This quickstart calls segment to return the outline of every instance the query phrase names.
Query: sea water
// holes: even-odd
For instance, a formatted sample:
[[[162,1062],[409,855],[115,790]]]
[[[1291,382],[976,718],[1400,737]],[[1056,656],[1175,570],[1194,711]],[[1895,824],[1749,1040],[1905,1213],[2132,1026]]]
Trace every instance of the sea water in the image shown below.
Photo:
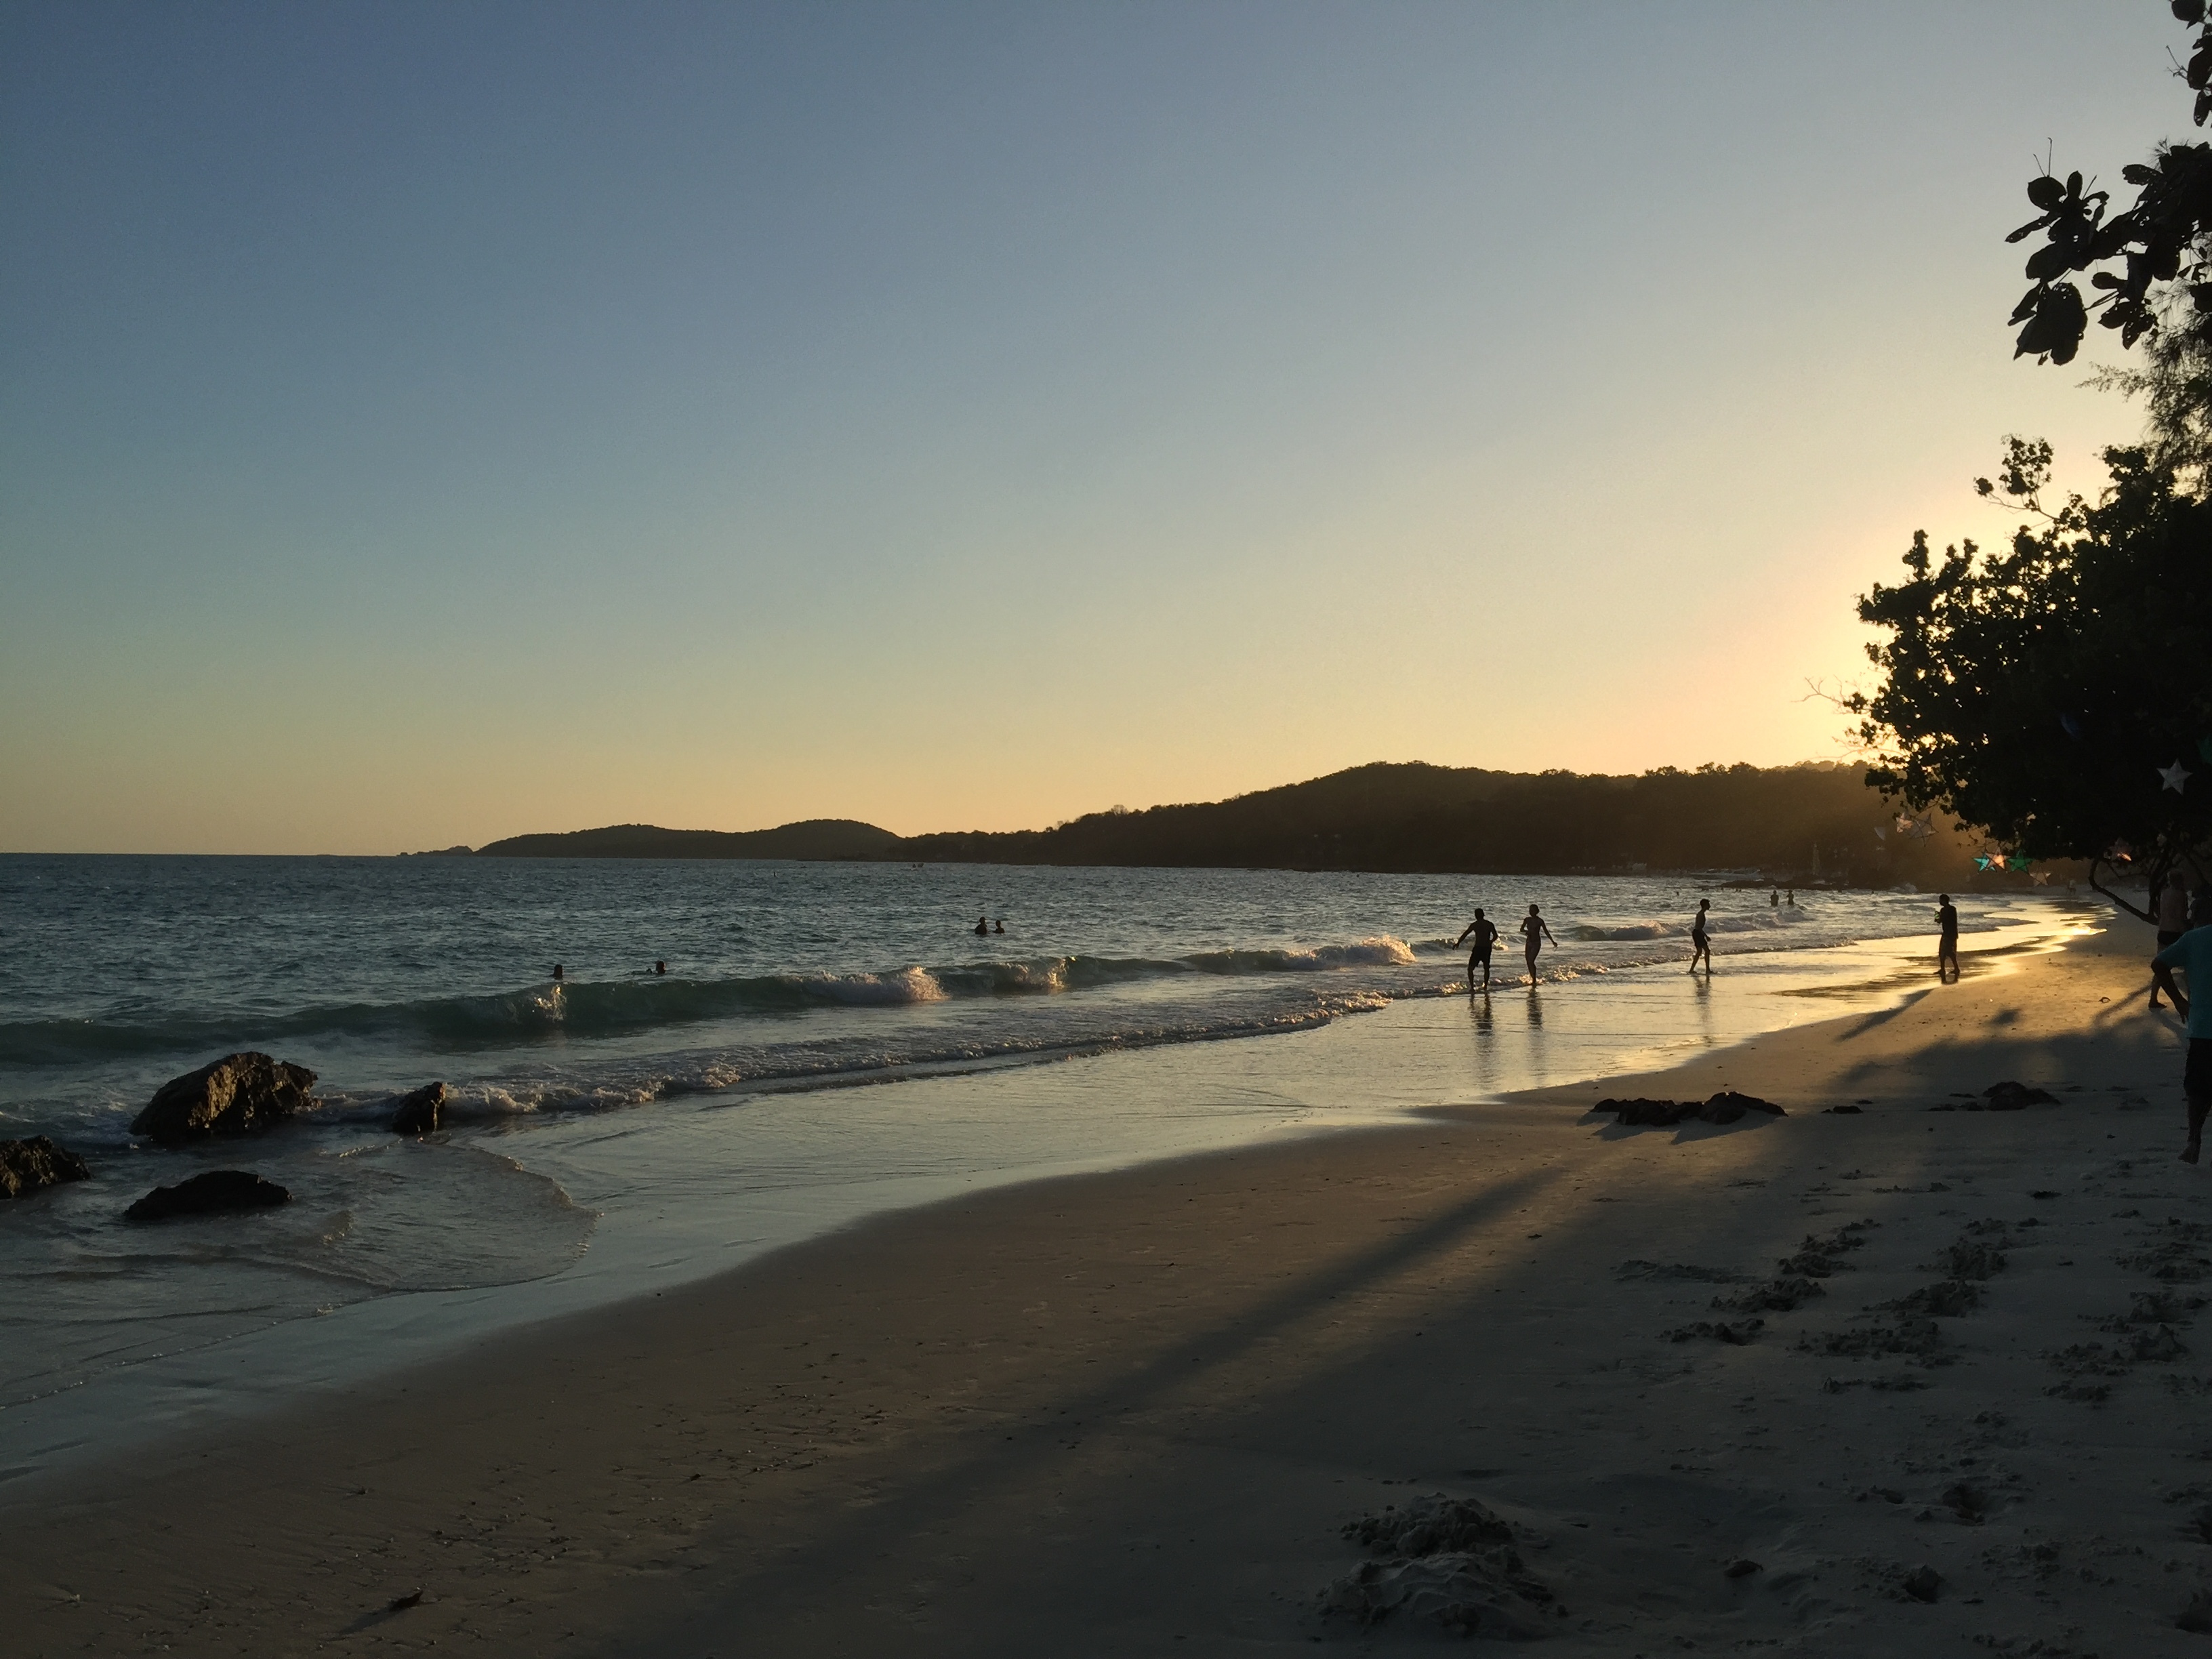
[[[0,856],[0,1138],[46,1133],[87,1157],[95,1178],[0,1207],[0,1460],[56,1443],[56,1398],[141,1373],[192,1396],[216,1374],[335,1376],[506,1321],[632,1292],[656,1275],[704,1272],[852,1218],[993,1181],[1111,1165],[1594,1075],[1898,995],[1905,950],[1929,954],[1933,900],[1906,893],[1801,891],[1795,906],[1685,878],[1431,877],[1249,871],[570,860],[53,857]],[[133,1140],[129,1122],[162,1081],[236,1049],[260,1049],[317,1072],[318,1109],[266,1136],[168,1151]],[[219,1167],[252,1168],[295,1194],[282,1210],[150,1226],[121,1212],[150,1187]],[[1969,947],[2051,939],[2080,921],[2066,902],[2023,895],[1961,902]],[[1504,929],[1490,998],[1468,1000],[1458,934],[1480,903]],[[434,1079],[448,1086],[449,1127],[422,1141],[387,1133],[394,1096]],[[1348,1045],[1321,1034],[1440,1010],[1443,1042]],[[1714,980],[1684,976],[1698,896],[1713,897]],[[1556,938],[1528,976],[1514,928],[1533,902]]]

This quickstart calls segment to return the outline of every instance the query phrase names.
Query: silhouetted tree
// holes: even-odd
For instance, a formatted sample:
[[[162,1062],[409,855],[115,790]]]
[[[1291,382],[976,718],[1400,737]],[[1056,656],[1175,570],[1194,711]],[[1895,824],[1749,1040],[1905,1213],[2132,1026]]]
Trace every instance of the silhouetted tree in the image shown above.
[[[2138,192],[2131,206],[2109,216],[2110,192],[2086,185],[2079,171],[2062,179],[2047,173],[2029,181],[2027,194],[2039,216],[2007,238],[2015,243],[2041,232],[2045,239],[2026,264],[2030,286],[2010,318],[2021,328],[2014,353],[2063,365],[2075,356],[2093,312],[2129,348],[2145,343],[2143,367],[2102,373],[2100,383],[2146,399],[2154,460],[2203,478],[2212,455],[2212,144],[2159,144],[2148,162],[2125,166],[2121,178]],[[2195,94],[2192,120],[2201,127],[2212,114],[2212,29],[2204,0],[2172,0],[2174,17],[2197,32],[2181,76]],[[2096,297],[2086,300],[2075,277],[2085,275]]]
[[[2040,521],[2021,527],[2006,551],[1984,553],[1969,541],[1933,556],[1924,532],[1915,534],[1904,583],[1876,586],[1859,601],[1860,617],[1890,635],[1868,650],[1887,678],[1878,690],[1847,700],[1875,761],[1867,781],[1917,806],[1940,805],[2033,857],[2090,860],[2092,884],[2136,915],[2144,914],[2105,886],[2102,876],[2125,864],[2157,884],[2179,860],[2195,859],[2212,828],[2212,504],[2179,489],[2172,471],[2136,448],[2106,452],[2112,486],[2095,504],[2073,495],[2054,513],[2041,507],[2052,460],[2049,444],[2014,438],[1997,482],[1978,480],[1980,493],[2008,496]]]

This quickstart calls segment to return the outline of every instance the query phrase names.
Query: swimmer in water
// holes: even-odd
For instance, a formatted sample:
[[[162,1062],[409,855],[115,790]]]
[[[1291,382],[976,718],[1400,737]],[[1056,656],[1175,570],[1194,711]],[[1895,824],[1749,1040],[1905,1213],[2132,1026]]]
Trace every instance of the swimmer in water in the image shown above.
[[[1531,903],[1528,915],[1520,924],[1519,930],[1524,938],[1524,951],[1529,981],[1532,987],[1536,983],[1536,970],[1538,957],[1543,943],[1548,940],[1556,945],[1556,939],[1551,935],[1536,904]]]
[[[992,931],[995,934],[1004,934],[1005,931],[1003,917],[996,920]]]
[[[557,963],[552,966],[551,975],[553,981],[557,983],[562,981],[563,978],[563,966]]]
[[[973,930],[976,936],[988,936],[989,933],[988,919],[985,916],[980,916]]]
[[[1486,921],[1484,910],[1479,907],[1474,913],[1474,919],[1455,943],[1455,946],[1474,939],[1468,970],[1469,993],[1472,997],[1477,988],[1475,976],[1478,964],[1481,971],[1481,988],[1487,988],[1491,982],[1491,957],[1493,946],[1499,935],[1498,927]]]

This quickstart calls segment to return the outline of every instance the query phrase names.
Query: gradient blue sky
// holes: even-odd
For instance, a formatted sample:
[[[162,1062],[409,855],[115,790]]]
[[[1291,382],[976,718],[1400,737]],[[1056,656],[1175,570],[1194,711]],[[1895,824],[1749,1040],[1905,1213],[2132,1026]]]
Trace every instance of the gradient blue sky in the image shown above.
[[[116,5],[76,3],[0,10],[0,849],[381,852],[623,821],[735,829],[834,814],[905,830],[1032,826],[1107,805],[1215,797],[1380,758],[1577,771],[1838,757],[1839,720],[1804,684],[1863,675],[1851,596],[1893,572],[1913,529],[1994,539],[2008,522],[1969,492],[2008,430],[2048,434],[2084,483],[2092,447],[2137,429],[2130,407],[2008,356],[2025,181],[2039,152],[2107,179],[2187,122],[2166,54],[2186,38],[2159,3],[2083,4]]]

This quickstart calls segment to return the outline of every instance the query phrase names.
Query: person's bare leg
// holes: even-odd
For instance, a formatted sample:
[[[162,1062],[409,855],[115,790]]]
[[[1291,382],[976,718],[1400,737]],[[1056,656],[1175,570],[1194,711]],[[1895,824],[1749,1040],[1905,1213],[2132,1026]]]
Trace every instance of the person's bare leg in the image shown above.
[[[2192,1095],[2188,1097],[2188,1139],[2180,1157],[2182,1160],[2193,1164],[2200,1159],[2203,1128],[2209,1112],[2212,1112],[2212,1096]]]

